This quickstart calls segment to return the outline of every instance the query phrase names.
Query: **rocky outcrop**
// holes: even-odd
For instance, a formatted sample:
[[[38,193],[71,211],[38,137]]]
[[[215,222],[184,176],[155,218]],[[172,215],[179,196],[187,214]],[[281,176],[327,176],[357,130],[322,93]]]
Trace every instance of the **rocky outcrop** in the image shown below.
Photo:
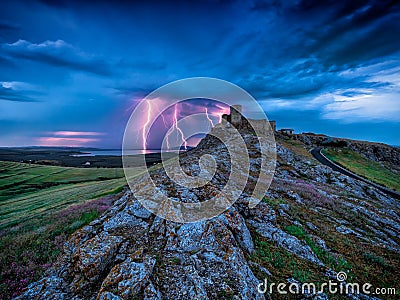
[[[349,143],[348,147],[353,150],[361,154],[367,158],[379,162],[387,162],[395,166],[400,166],[400,148],[389,146],[384,144],[374,143],[368,143],[356,142],[354,141]]]
[[[287,274],[286,265],[279,271],[277,258],[263,246],[269,245],[292,259],[313,269],[321,280],[328,279],[342,269],[335,261],[346,262],[349,256],[336,247],[332,238],[326,241],[327,233],[334,233],[339,240],[344,236],[355,243],[388,249],[400,254],[399,226],[400,204],[371,187],[335,172],[319,164],[310,157],[304,157],[278,144],[277,150],[279,159],[274,181],[263,201],[250,210],[252,180],[233,207],[213,219],[184,224],[164,220],[148,212],[130,191],[114,203],[113,207],[92,223],[73,234],[64,246],[63,253],[44,278],[30,285],[28,290],[18,299],[262,299],[270,297],[258,292],[257,285],[266,278],[300,283]],[[194,150],[182,156],[181,163],[188,174],[198,174],[198,158],[205,153],[213,155],[220,169],[206,188],[190,189],[180,187],[167,180],[162,169],[152,171],[152,177],[164,193],[186,201],[203,199],[223,187],[229,174],[229,163],[226,149],[211,138],[207,138]],[[250,134],[245,136],[246,143],[252,150],[257,149],[258,139]],[[311,291],[306,294],[307,298],[328,299],[326,294],[317,295]],[[252,168],[258,169],[259,160],[255,155],[251,160]],[[361,299],[360,295],[349,295],[353,299]],[[362,299],[370,299],[365,294]]]

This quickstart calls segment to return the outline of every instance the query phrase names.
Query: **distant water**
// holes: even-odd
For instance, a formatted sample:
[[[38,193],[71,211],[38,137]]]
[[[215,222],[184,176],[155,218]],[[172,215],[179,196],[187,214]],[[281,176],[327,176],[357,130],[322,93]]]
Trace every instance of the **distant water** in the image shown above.
[[[77,154],[70,155],[76,157],[97,156],[122,156],[122,152],[121,148],[116,150],[95,150]],[[126,149],[125,154],[130,155],[145,154],[156,153],[160,153],[160,150],[127,150]],[[177,152],[177,150],[169,150],[166,152]]]

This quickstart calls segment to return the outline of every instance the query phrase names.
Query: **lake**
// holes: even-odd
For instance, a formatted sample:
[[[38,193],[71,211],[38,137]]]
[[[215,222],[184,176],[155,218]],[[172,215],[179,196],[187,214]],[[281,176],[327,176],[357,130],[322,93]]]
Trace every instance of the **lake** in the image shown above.
[[[122,150],[120,149],[116,149],[112,150],[96,150],[70,155],[75,157],[96,156],[122,156]],[[160,150],[126,150],[125,153],[127,155],[150,154],[151,153],[160,153]],[[165,152],[177,152],[177,150],[168,150]]]

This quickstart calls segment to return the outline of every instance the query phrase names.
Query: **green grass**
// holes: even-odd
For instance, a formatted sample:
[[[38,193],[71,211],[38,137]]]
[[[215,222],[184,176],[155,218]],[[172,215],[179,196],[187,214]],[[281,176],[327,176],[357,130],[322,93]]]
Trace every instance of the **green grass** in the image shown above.
[[[1,231],[0,238],[0,299],[10,299],[20,294],[26,287],[30,283],[39,279],[53,262],[56,260],[69,236],[71,234],[80,228],[88,224],[95,219],[112,205],[114,197],[104,197],[68,207],[58,211],[52,211],[42,216],[21,222],[15,227],[10,227]]]
[[[58,256],[69,235],[88,224],[111,206],[115,198],[114,196],[103,197],[122,192],[126,182],[122,168],[76,168],[39,165],[0,161],[0,299],[10,299],[20,294],[29,283],[39,279],[50,265]],[[131,172],[133,177],[141,173],[144,169],[136,168]]]
[[[125,184],[124,179],[117,179],[101,182],[94,182],[78,184],[72,184],[59,187],[53,187],[25,196],[16,197],[9,200],[3,200],[0,204],[0,229],[19,224],[33,218],[38,218],[53,211],[59,210],[71,205],[75,205],[84,202],[88,200],[97,198],[102,195],[111,193]]]
[[[21,194],[26,194],[30,192],[34,192],[53,186],[73,183],[77,183],[93,181],[102,181],[112,179],[122,178],[124,176],[123,169],[119,168],[78,168],[53,166],[31,165],[23,163],[0,161],[0,202],[5,199]]]
[[[295,225],[291,225],[285,227],[286,232],[301,239],[305,241],[305,242],[312,250],[321,261],[333,269],[338,272],[340,271],[344,271],[348,272],[349,269],[351,269],[351,265],[342,257],[335,257],[331,254],[325,250],[316,245],[309,235],[305,231],[303,228]],[[349,275],[352,276],[352,274]]]
[[[286,137],[282,138],[284,139],[279,139],[279,143],[280,141],[284,147],[294,152],[299,155],[311,160],[313,159],[313,157],[308,151],[307,146],[304,145],[301,141]]]
[[[21,163],[0,161],[0,230],[11,226],[20,224],[33,218],[39,218],[53,211],[58,211],[68,206],[82,203],[86,201],[122,191],[123,186],[127,184],[122,169],[104,168],[78,168],[32,165]],[[141,170],[138,167],[138,174]]]
[[[317,268],[306,261],[297,257],[293,254],[278,246],[276,244],[266,240],[253,232],[255,251],[250,258],[253,261],[267,268],[272,274],[272,278],[267,278],[273,282],[281,282],[289,277],[293,277],[302,282],[319,282],[320,276]],[[254,268],[255,276],[261,280],[267,275]]]
[[[322,151],[324,155],[325,155],[331,160],[349,170],[363,177],[376,183],[397,191],[400,191],[400,176],[386,168],[377,162],[368,159],[356,152],[349,149],[343,148],[327,148]]]
[[[380,256],[378,256],[372,253],[369,253],[365,252],[364,255],[364,257],[368,263],[373,264],[375,264],[383,268],[387,268],[387,265],[384,259]]]
[[[265,196],[264,196],[262,200],[264,202],[268,204],[275,209],[278,209],[279,205],[280,204],[284,204],[288,203],[283,199],[281,198],[269,198]]]

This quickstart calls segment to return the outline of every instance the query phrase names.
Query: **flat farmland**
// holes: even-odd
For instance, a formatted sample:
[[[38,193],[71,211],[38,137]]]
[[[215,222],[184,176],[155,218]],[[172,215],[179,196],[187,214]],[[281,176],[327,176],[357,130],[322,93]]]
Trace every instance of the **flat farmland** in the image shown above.
[[[28,284],[40,278],[46,270],[56,259],[70,234],[97,218],[110,207],[115,200],[122,195],[126,182],[123,169],[119,168],[81,168],[52,166],[6,161],[0,161],[0,299],[10,299],[20,294]],[[133,167],[133,177],[139,174],[145,169],[138,167]]]
[[[70,205],[74,205],[109,194],[115,193],[121,190],[125,183],[124,173],[122,169],[114,168],[74,168],[50,166],[45,166],[21,163],[0,161],[0,230],[10,226],[19,224],[29,219],[36,218],[40,218],[43,214],[62,209]]]
[[[71,205],[75,205],[110,194],[113,194],[121,191],[126,182],[122,168],[76,168],[68,167],[48,166],[4,161],[0,161],[0,230],[10,226],[17,225],[27,220],[34,218],[39,218],[44,214],[54,211],[58,211]],[[141,169],[137,168],[139,174]]]

